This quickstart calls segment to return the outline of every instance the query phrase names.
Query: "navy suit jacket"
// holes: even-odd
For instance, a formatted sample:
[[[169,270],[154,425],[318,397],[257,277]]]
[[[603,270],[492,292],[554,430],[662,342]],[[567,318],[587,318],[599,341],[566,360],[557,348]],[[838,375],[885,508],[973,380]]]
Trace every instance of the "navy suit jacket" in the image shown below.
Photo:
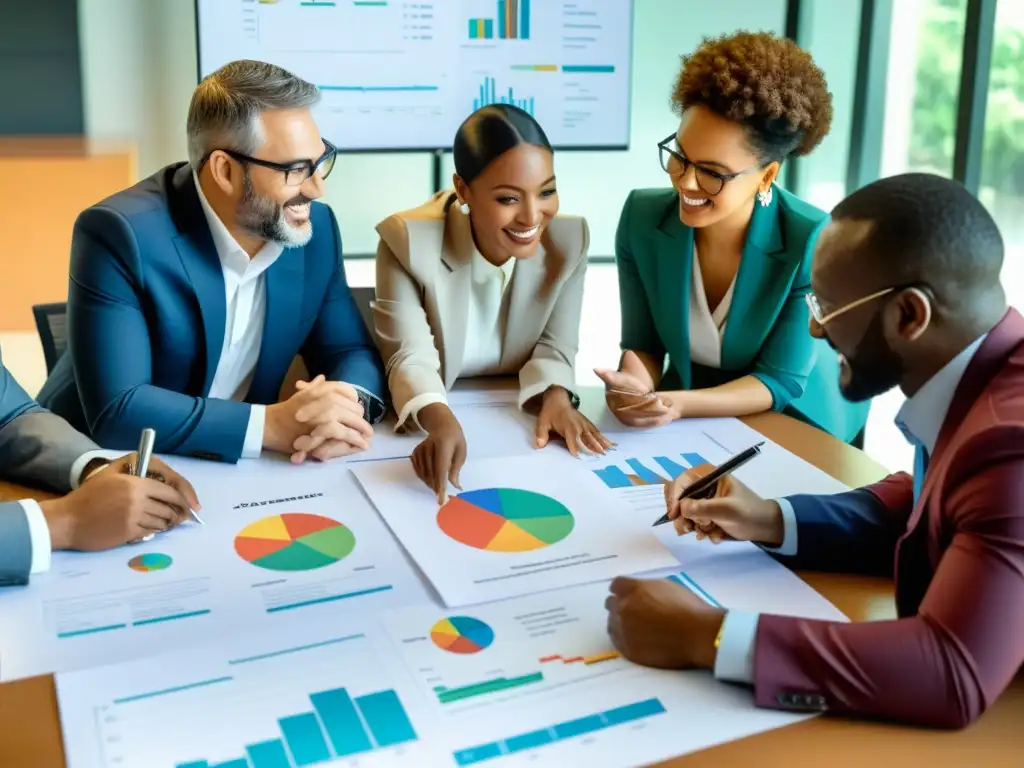
[[[208,398],[224,340],[226,301],[222,268],[187,162],[166,167],[154,175],[84,211],[75,223],[72,242],[68,305],[68,348],[39,394],[39,402],[91,436],[106,449],[135,449],[143,427],[157,430],[156,451],[233,462],[241,456],[251,404],[274,404],[293,358],[300,353],[311,376],[319,375],[357,385],[385,401],[386,386],[382,361],[349,290],[342,265],[342,241],[333,213],[325,204],[311,204],[312,237],[306,247],[287,249],[266,272],[267,312],[260,353],[246,402]]]

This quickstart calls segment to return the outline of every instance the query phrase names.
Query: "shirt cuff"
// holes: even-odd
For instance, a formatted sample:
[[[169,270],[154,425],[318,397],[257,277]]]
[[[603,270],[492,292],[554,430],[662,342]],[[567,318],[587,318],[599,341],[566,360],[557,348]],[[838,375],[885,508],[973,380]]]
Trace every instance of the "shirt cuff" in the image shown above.
[[[395,432],[402,432],[406,431],[405,422],[411,417],[415,425],[420,431],[424,431],[417,418],[418,412],[428,405],[439,403],[443,404],[447,406],[448,402],[444,395],[432,392],[428,392],[416,396],[409,400],[401,410],[399,414],[397,423],[395,428]]]
[[[375,413],[363,414],[366,421],[371,424],[377,424],[382,420],[387,411],[387,407],[383,400],[368,390],[357,385],[352,384],[354,389],[364,394],[374,402],[378,406]]]
[[[52,545],[48,526],[40,505],[35,500],[23,500],[19,502],[25,513],[29,528],[31,547],[31,556],[30,575],[48,571],[51,566]]]
[[[260,458],[262,451],[266,412],[266,406],[260,405],[251,405],[249,418],[245,435],[241,458]]]
[[[749,684],[754,683],[754,654],[759,613],[728,611],[724,619],[714,666],[714,675],[716,679],[729,682]]]
[[[69,481],[71,489],[77,489],[83,480],[82,474],[86,466],[92,461],[96,459],[105,459],[109,461],[113,461],[120,458],[125,455],[123,451],[99,450],[93,450],[82,454],[73,464],[71,468]]]
[[[794,556],[797,552],[797,535],[798,527],[795,512],[790,502],[785,499],[778,499],[774,501],[778,504],[782,514],[784,532],[782,544],[777,548],[761,545],[762,549],[768,552],[785,556]]]

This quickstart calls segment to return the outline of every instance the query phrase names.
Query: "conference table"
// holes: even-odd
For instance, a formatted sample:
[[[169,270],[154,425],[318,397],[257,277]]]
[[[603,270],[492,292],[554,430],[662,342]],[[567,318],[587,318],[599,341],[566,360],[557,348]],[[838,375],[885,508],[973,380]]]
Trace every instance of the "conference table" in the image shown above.
[[[797,763],[836,766],[926,765],[931,766],[1024,766],[1024,675],[1019,675],[1006,692],[975,725],[955,733],[852,720],[834,716],[820,716],[792,725],[672,759],[662,764],[667,767],[789,766]],[[65,762],[57,704],[52,674],[0,684],[0,765],[4,768],[63,768]],[[752,428],[849,486],[865,485],[884,476],[886,470],[867,455],[807,425],[780,414],[763,414],[742,419]],[[892,581],[883,579],[802,571],[799,575],[853,621],[883,620],[895,617]],[[49,497],[44,493],[0,482],[0,500]],[[169,711],[165,720],[153,725],[158,728],[174,727],[175,715]],[[683,719],[678,723],[681,731],[689,727]],[[11,627],[2,627],[0,631],[17,631]]]

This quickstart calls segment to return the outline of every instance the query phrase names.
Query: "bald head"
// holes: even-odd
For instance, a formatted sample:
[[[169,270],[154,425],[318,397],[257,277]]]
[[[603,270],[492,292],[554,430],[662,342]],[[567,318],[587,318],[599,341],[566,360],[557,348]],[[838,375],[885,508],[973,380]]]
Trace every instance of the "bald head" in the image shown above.
[[[897,285],[926,284],[941,306],[964,308],[965,303],[1002,292],[1000,278],[1004,250],[1002,238],[994,221],[982,204],[959,183],[932,174],[912,173],[880,179],[856,191],[836,206],[832,213],[832,220],[823,233],[816,256],[815,272],[843,272],[851,279],[855,271],[862,280],[875,284],[862,286],[874,290]]]

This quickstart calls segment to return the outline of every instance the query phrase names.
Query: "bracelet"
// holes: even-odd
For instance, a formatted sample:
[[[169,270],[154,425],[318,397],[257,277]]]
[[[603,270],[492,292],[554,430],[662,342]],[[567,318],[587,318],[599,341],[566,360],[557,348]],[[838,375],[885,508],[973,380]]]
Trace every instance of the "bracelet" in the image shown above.
[[[714,648],[718,649],[722,640],[724,634],[725,624],[726,624],[725,619],[726,616],[724,616],[714,642]]]

